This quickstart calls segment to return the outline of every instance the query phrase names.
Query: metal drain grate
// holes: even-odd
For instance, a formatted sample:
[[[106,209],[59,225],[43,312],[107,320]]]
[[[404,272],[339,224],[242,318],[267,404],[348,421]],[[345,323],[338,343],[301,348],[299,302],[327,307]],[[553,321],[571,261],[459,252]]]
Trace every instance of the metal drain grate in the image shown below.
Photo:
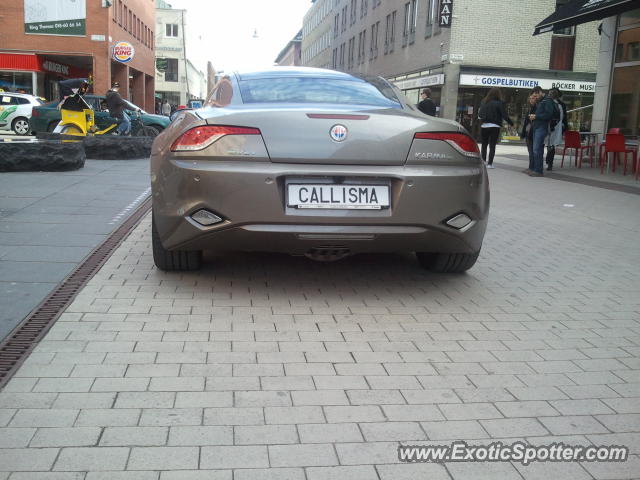
[[[75,270],[52,291],[0,344],[0,389],[5,385],[24,361],[35,346],[45,335],[53,324],[72,301],[77,294],[103,265],[115,250],[124,240],[132,229],[138,224],[151,207],[151,199],[147,198],[137,210],[101,244],[92,251]]]

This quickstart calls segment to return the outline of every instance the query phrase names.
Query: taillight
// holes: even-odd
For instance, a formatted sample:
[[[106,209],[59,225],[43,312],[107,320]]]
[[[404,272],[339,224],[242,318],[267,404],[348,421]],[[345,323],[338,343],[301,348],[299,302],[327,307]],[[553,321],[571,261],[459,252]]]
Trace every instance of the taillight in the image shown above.
[[[414,138],[419,139],[438,140],[447,142],[459,152],[468,157],[479,158],[480,154],[478,146],[475,140],[467,134],[454,132],[440,132],[428,133],[416,133]]]
[[[194,151],[201,150],[216,142],[221,138],[228,135],[261,135],[260,130],[255,128],[230,126],[217,126],[206,125],[195,127],[187,131],[174,141],[171,147],[171,151]]]
[[[38,117],[39,116],[39,112],[34,106],[32,109],[32,115],[30,116],[34,117]]]

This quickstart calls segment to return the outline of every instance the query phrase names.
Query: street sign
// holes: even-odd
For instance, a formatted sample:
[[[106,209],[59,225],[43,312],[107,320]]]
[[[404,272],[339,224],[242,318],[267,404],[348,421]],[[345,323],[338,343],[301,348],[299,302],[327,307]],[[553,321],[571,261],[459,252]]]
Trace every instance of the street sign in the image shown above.
[[[439,21],[439,26],[442,28],[450,28],[451,26],[453,14],[453,0],[441,0],[440,4]]]

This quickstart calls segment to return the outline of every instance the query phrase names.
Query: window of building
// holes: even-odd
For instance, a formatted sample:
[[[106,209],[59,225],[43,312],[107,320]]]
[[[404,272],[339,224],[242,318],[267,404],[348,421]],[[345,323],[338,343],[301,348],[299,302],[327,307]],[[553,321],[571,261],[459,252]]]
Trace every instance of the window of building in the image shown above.
[[[409,31],[409,43],[414,43],[415,39],[415,35],[417,24],[417,16],[418,0],[412,0],[410,8]]]
[[[340,57],[339,66],[341,70],[344,70],[345,62],[345,43],[342,43],[340,47]]]
[[[353,69],[354,65],[355,53],[355,37],[351,37],[349,40],[348,47],[348,63],[347,68],[349,69]]]
[[[356,14],[357,10],[357,0],[351,0],[350,7],[350,25],[352,25],[356,22],[357,18]]]
[[[378,39],[379,23],[381,22],[377,22],[372,25],[371,29],[370,52],[370,61],[378,57]]]
[[[339,12],[335,15],[334,20],[334,38],[337,38],[339,34],[339,24],[340,14]]]
[[[166,37],[178,37],[178,25],[176,24],[166,24]]]
[[[132,33],[133,25],[133,15],[131,10],[129,10],[128,21],[128,26],[127,31],[130,33]]]
[[[332,57],[332,68],[335,69],[338,67],[338,48],[334,48],[333,50]]]
[[[344,33],[347,29],[347,6],[344,6],[342,10],[342,17],[341,32]]]
[[[178,82],[179,70],[178,59],[173,59],[169,58],[171,59],[167,59],[167,69],[165,72],[165,82]]]
[[[411,6],[410,2],[406,2],[404,8],[404,13],[403,32],[403,36],[402,45],[403,47],[407,45],[409,34],[409,24],[411,16]]]
[[[362,18],[366,17],[368,8],[368,0],[361,0],[361,13],[360,18]]]

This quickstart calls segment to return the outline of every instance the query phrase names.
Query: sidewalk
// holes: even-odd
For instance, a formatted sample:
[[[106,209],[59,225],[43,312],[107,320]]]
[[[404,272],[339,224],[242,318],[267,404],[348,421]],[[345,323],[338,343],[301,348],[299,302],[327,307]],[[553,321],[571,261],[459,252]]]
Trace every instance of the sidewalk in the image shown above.
[[[0,480],[80,479],[85,480],[364,480],[637,479],[640,468],[640,227],[637,195],[544,178],[533,179],[507,168],[491,169],[492,211],[485,245],[476,268],[461,276],[425,274],[410,255],[366,255],[327,265],[285,255],[241,254],[210,258],[201,273],[169,274],[156,270],[151,259],[149,216],[137,227],[62,316],[0,395]],[[474,444],[525,440],[536,446],[560,441],[571,445],[627,445],[633,455],[625,463],[486,463],[400,464],[397,445],[447,444],[462,439]]]
[[[0,173],[0,341],[78,264],[121,223],[135,206],[149,194],[148,159],[120,161],[88,160],[83,169],[71,172],[46,172]]]
[[[601,175],[596,153],[592,167],[587,159],[583,159],[582,168],[576,168],[574,158],[569,156],[569,150],[565,158],[564,165],[561,169],[562,147],[556,151],[552,173],[545,170],[545,175],[558,180],[571,181],[589,185],[614,189],[640,194],[640,180],[635,180],[635,176],[632,172],[631,159],[629,159],[628,173],[624,177],[622,166],[618,166],[616,172],[606,171]],[[495,165],[499,167],[509,167],[520,170],[528,167],[528,154],[526,146],[516,145],[504,145],[497,145]]]

